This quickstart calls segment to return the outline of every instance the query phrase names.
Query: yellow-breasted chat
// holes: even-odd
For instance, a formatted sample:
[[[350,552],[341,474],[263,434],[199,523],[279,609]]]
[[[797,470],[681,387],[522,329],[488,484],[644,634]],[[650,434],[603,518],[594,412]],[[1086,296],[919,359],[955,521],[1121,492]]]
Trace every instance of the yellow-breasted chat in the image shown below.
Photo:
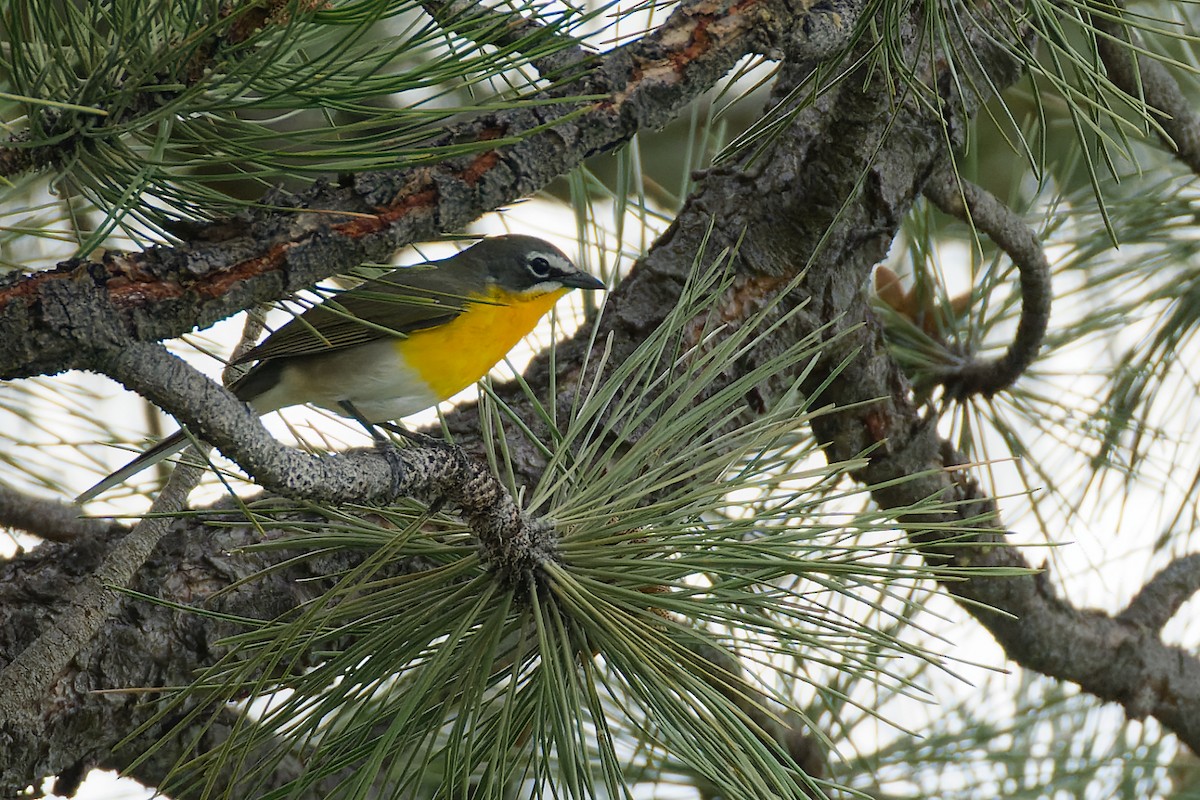
[[[575,288],[591,290],[604,288],[602,281],[577,269],[561,251],[544,240],[520,234],[487,238],[447,259],[396,269],[328,299],[297,316],[232,363],[258,362],[228,388],[260,415],[304,402],[373,423],[396,419],[438,404],[483,377],[565,293]],[[80,495],[76,502],[85,502],[185,447],[189,440],[180,430]]]

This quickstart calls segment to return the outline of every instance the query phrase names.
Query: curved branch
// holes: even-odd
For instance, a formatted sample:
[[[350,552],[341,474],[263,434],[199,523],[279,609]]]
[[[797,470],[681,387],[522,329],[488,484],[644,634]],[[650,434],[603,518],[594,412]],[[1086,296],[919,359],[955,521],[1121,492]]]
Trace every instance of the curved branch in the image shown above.
[[[797,302],[811,301],[772,333],[776,341],[794,341],[820,330],[831,343],[803,389],[834,409],[812,419],[812,430],[831,463],[845,463],[870,452],[869,464],[854,473],[883,510],[905,509],[937,497],[951,510],[901,519],[932,566],[965,570],[944,588],[991,634],[1016,663],[1050,677],[1074,682],[1099,699],[1121,703],[1131,718],[1152,716],[1200,753],[1200,658],[1108,614],[1078,607],[1055,594],[1050,583],[1005,538],[995,500],[982,491],[951,444],[940,439],[935,421],[922,417],[906,378],[890,355],[861,290],[929,176],[945,158],[944,130],[964,130],[967,119],[987,97],[951,97],[936,109],[896,107],[870,89],[868,78],[853,73],[815,106],[800,111],[750,171],[728,166],[706,172],[672,227],[613,294],[599,336],[609,363],[619,363],[671,308],[694,257],[705,241],[710,251],[739,243],[737,265],[750,276],[805,274],[795,296],[763,300],[782,311]],[[1018,77],[1015,67],[1006,73],[1003,50],[984,35],[953,47],[988,65],[990,81],[929,81],[950,93],[958,86],[1002,86]],[[588,385],[575,374],[587,354],[559,347],[557,386]],[[767,407],[798,376],[784,373],[760,388]],[[769,343],[740,361],[739,372],[752,368],[771,356]],[[518,479],[537,479],[538,458],[516,459],[525,471]],[[456,438],[471,441],[469,421],[450,419]],[[546,385],[544,361],[526,379],[533,385]],[[741,318],[733,306],[725,323],[734,328]],[[522,408],[515,387],[503,398]],[[992,569],[1008,571],[1008,577],[985,574]],[[621,335],[605,340],[613,327]],[[603,361],[598,350],[589,363]]]
[[[105,556],[98,568],[74,584],[68,602],[69,612],[60,615],[31,642],[13,653],[0,675],[6,692],[0,694],[0,731],[20,741],[37,741],[42,734],[44,698],[72,661],[111,624],[118,605],[124,599],[117,590],[131,585],[175,522],[169,515],[181,509],[203,470],[181,462],[144,519]],[[211,425],[218,433],[212,437],[224,451],[258,475],[267,474],[277,491],[312,495],[314,484],[325,501],[365,501],[381,499],[362,458],[346,457],[317,458],[286,448],[274,441],[251,412],[231,395],[157,344],[138,344],[103,354],[112,374],[154,401],[176,406],[194,405],[201,413],[192,426],[202,433]],[[446,446],[393,451],[371,457],[384,475],[392,476],[385,486],[391,497],[405,491],[427,500],[449,499],[463,507],[463,517],[480,542],[482,560],[496,571],[501,581],[522,583],[541,560],[553,557],[556,539],[550,526],[524,515],[500,482],[480,464],[467,458],[458,448]],[[248,337],[260,322],[253,314],[246,323]],[[348,496],[329,495],[340,489]]]
[[[964,397],[979,394],[989,397],[1011,386],[1035,360],[1047,332],[1052,298],[1050,267],[1040,242],[1031,228],[992,194],[956,175],[953,164],[947,164],[933,174],[922,191],[942,211],[958,218],[984,232],[1009,255],[1018,270],[1022,299],[1021,312],[1015,337],[1003,356],[995,360],[983,361],[974,360],[943,372],[937,377],[955,396]]]
[[[614,338],[614,362],[670,308],[699,241],[711,231],[713,248],[732,243],[749,230],[739,263],[752,273],[788,274],[809,266],[801,289],[812,305],[777,333],[782,342],[822,329],[845,331],[828,351],[825,364],[845,364],[835,376],[818,367],[806,389],[820,387],[838,409],[813,421],[813,429],[831,460],[844,461],[869,450],[874,457],[855,477],[872,486],[881,508],[895,508],[933,496],[960,503],[953,515],[911,521],[930,558],[972,566],[1029,567],[1019,553],[976,517],[996,523],[996,508],[962,470],[951,469],[962,460],[910,402],[908,384],[887,353],[859,292],[942,151],[945,112],[956,126],[976,108],[973,102],[938,105],[937,113],[889,106],[890,94],[854,75],[843,90],[798,116],[767,165],[751,174],[716,169],[706,176],[676,224],[617,294],[610,325],[621,325],[621,336]],[[1167,646],[1101,614],[1076,608],[1052,595],[1048,582],[1027,576],[1004,578],[982,576],[954,582],[947,587],[996,637],[1015,660],[1047,674],[1076,681],[1098,696],[1123,701],[1131,714],[1152,713],[1195,748],[1200,744],[1200,663],[1191,654]],[[945,530],[938,525],[974,526],[986,548],[940,547]],[[1011,77],[983,38],[967,43],[995,73],[988,85],[1003,86]],[[205,551],[225,549],[225,539],[204,543]],[[517,466],[536,475],[538,459]],[[561,370],[577,369],[559,351]],[[299,591],[317,585],[289,578]],[[133,685],[158,686],[158,675]],[[775,386],[787,386],[796,376],[784,375]],[[954,80],[935,84],[953,92]],[[320,574],[337,574],[337,567],[325,567]],[[747,362],[770,355],[749,353]],[[796,298],[770,298],[782,304]],[[229,575],[212,578],[224,585]]]

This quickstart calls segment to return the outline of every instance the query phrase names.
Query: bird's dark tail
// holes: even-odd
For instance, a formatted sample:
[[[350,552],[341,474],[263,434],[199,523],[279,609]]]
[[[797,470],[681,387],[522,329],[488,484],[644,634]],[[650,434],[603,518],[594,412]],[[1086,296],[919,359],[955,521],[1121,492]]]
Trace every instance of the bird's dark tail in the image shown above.
[[[191,441],[184,431],[180,430],[165,439],[155,446],[143,453],[78,496],[74,502],[81,504],[91,500],[102,493],[181,450],[188,445]]]

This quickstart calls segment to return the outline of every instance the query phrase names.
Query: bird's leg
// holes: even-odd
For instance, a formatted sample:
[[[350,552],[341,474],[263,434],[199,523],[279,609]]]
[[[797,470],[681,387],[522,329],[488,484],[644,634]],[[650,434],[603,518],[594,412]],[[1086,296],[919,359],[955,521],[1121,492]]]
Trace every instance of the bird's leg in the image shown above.
[[[417,445],[432,447],[448,447],[449,443],[441,439],[424,434],[408,430],[402,425],[390,422],[378,423],[379,427],[394,433]]]
[[[381,428],[392,432],[419,446],[458,450],[457,446],[449,442],[405,429],[402,425],[390,422],[372,423],[367,420],[350,401],[339,401],[338,405],[345,413],[363,426],[373,438],[376,447],[391,453],[395,453],[390,444],[380,432]],[[446,501],[445,497],[436,497],[428,505],[429,514],[436,514],[442,509]]]
[[[365,417],[348,399],[338,402],[339,407],[350,417],[362,425],[371,436],[377,445],[387,444],[387,439],[380,433],[380,429],[392,432],[413,443],[420,446],[444,448],[452,445],[444,440],[408,430],[400,424],[389,422],[370,423]]]
[[[388,445],[387,441],[377,426],[369,422],[357,409],[349,400],[338,401],[339,407],[348,415],[364,427],[372,438],[377,446]]]

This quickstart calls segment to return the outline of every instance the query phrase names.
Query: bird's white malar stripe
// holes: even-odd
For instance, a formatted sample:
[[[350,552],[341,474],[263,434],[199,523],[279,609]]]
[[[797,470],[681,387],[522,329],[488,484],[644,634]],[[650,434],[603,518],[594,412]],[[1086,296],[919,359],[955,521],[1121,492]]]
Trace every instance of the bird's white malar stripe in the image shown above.
[[[563,283],[556,279],[548,279],[534,284],[520,292],[521,295],[526,295],[530,297],[536,297],[551,292],[558,291],[564,287]]]

